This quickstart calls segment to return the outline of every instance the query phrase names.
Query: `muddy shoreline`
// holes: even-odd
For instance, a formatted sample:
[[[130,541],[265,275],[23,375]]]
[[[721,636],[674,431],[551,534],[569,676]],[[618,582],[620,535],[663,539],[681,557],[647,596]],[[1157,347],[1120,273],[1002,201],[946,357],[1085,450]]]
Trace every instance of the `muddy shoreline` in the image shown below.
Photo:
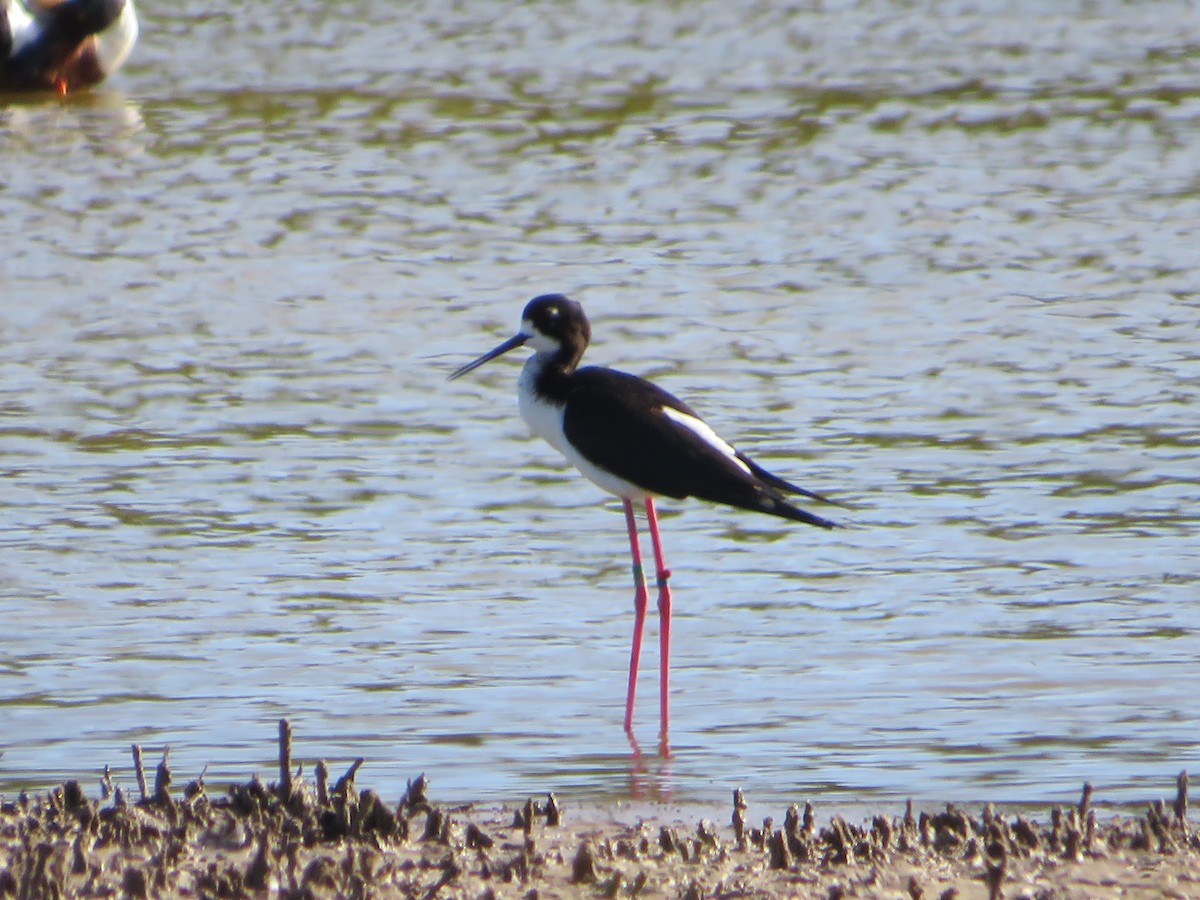
[[[791,897],[940,898],[1200,898],[1200,832],[1188,816],[1187,773],[1180,773],[1172,802],[1153,800],[1141,815],[1101,817],[1092,806],[1092,790],[1086,785],[1077,806],[1049,808],[1044,817],[949,806],[937,812],[878,813],[853,822],[839,816],[823,820],[811,806],[780,810],[778,816],[750,822],[746,800],[737,792],[723,819],[659,819],[612,808],[565,809],[552,794],[508,807],[438,805],[421,775],[395,804],[354,783],[362,759],[334,781],[321,763],[309,781],[291,767],[291,727],[280,722],[280,780],[268,785],[255,778],[215,795],[200,777],[174,792],[167,756],[157,765],[152,786],[142,773],[139,749],[134,753],[139,798],[126,797],[105,778],[100,799],[90,799],[75,780],[44,794],[5,798],[0,807],[0,897],[419,897]]]

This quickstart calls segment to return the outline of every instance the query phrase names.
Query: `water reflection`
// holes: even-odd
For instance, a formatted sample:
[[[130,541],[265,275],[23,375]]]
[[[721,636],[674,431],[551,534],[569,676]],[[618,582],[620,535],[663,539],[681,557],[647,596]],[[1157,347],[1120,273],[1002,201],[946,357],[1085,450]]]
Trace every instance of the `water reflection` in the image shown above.
[[[637,801],[652,801],[658,803],[672,803],[675,798],[675,787],[672,777],[672,753],[666,736],[661,736],[655,753],[649,756],[644,755],[634,734],[627,734],[631,752],[626,761],[628,768],[628,783],[627,794],[630,799]]]
[[[5,96],[0,104],[0,127],[13,148],[36,154],[51,148],[89,147],[94,151],[119,155],[137,151],[139,147],[123,142],[144,130],[145,124],[139,102],[119,91],[106,88],[69,94],[64,97],[37,95]]]

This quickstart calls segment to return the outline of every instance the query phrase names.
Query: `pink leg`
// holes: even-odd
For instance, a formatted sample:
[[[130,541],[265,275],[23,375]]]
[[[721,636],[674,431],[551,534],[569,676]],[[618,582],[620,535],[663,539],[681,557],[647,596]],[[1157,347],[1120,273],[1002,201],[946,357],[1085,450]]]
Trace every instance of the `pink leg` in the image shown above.
[[[662,745],[666,748],[669,729],[669,663],[670,627],[672,600],[668,582],[671,572],[666,568],[653,498],[646,498],[645,505],[655,558],[658,590],[658,608],[660,620],[660,709],[661,725],[660,738]]]
[[[634,510],[631,500],[623,499],[631,550],[633,576],[635,585],[635,617],[631,648],[625,723],[626,732],[632,734],[632,722],[643,632],[648,602],[648,595],[644,575]]]

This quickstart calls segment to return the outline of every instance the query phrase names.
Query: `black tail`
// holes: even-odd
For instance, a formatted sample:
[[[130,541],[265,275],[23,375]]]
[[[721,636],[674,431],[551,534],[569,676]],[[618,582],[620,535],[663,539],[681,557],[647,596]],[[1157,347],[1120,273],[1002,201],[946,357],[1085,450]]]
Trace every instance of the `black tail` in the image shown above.
[[[772,490],[768,493],[764,491],[763,504],[758,508],[763,512],[827,529],[843,527],[838,523],[816,515],[796,506]],[[819,496],[814,499],[824,499]],[[802,492],[807,496],[809,492]]]
[[[747,466],[757,479],[776,491],[800,495],[828,504],[848,509],[849,507],[845,504],[822,495],[797,486],[771,473],[764,469],[743,453],[737,452],[737,458]]]
[[[736,481],[727,481],[718,485],[708,484],[690,494],[698,499],[771,515],[827,529],[842,527],[838,523],[811,513],[793,504],[780,491],[758,479],[747,475]]]

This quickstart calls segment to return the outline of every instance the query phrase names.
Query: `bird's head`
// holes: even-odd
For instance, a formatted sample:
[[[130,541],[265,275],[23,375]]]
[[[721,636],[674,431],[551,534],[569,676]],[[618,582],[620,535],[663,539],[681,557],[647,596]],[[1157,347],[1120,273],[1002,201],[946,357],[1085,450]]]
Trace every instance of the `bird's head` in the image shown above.
[[[520,330],[513,337],[451,374],[448,380],[453,380],[513,349],[527,344],[538,353],[556,354],[566,352],[573,367],[590,340],[590,325],[581,305],[562,294],[545,294],[531,299],[523,311]]]

